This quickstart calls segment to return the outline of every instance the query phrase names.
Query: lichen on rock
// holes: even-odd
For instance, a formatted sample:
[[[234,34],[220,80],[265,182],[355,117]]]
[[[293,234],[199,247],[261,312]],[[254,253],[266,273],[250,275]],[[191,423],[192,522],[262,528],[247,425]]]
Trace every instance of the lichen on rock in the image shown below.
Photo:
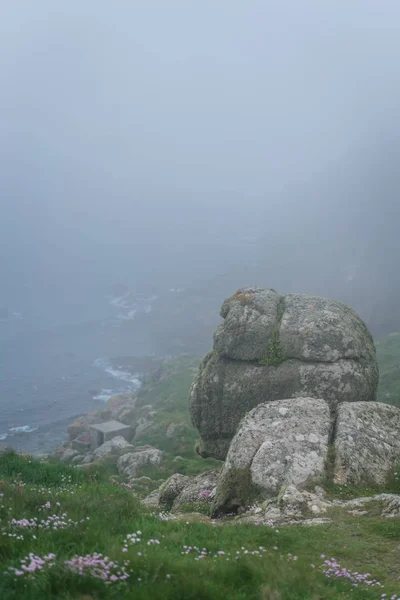
[[[249,503],[257,496],[264,499],[277,497],[284,486],[291,485],[302,488],[311,478],[323,476],[324,472],[331,426],[329,406],[325,401],[311,398],[300,398],[260,404],[243,418],[233,439],[217,485],[213,510],[216,515],[222,512],[229,512]]]
[[[334,448],[335,459],[333,475],[335,483],[342,484],[365,485],[365,484],[380,485],[385,483],[389,473],[400,461],[400,408],[382,403],[355,402],[339,404],[335,430]]]

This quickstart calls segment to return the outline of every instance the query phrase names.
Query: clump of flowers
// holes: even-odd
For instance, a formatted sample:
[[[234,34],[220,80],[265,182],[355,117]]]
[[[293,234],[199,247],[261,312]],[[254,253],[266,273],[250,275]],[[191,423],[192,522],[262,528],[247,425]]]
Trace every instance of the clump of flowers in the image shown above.
[[[126,568],[128,561],[124,565],[120,565],[115,561],[113,561],[99,553],[95,553],[91,555],[81,556],[75,556],[70,560],[64,562],[64,567],[68,570],[81,575],[91,576],[102,580],[107,584],[124,581],[129,577]],[[32,575],[38,571],[55,566],[56,555],[51,553],[42,557],[31,553],[20,561],[20,567],[9,567],[4,574],[13,575],[19,577]]]
[[[226,552],[222,550],[219,550],[215,552],[211,552],[204,548],[200,549],[199,547],[195,546],[188,546],[183,546],[183,551],[181,551],[181,555],[185,556],[190,555],[194,556],[194,560],[199,561],[207,558],[211,558],[215,559],[224,557],[227,561],[231,560],[231,552]],[[267,551],[262,545],[258,549],[248,550],[244,547],[241,548],[241,551],[236,551],[235,560],[237,560],[246,555],[260,556]]]
[[[93,553],[92,555],[78,556],[77,555],[70,560],[64,563],[68,569],[77,574],[91,576],[103,580],[106,584],[124,581],[128,579],[129,575],[126,570],[125,566],[119,564],[115,561],[110,560],[108,556],[104,556],[100,553]]]
[[[37,517],[33,517],[32,519],[13,519],[9,522],[12,527],[36,529],[55,530],[63,529],[81,524],[90,519],[90,517],[83,518],[79,521],[74,521],[68,517],[67,513],[63,513],[62,515],[56,515],[58,514],[51,515],[46,518],[39,521]]]
[[[11,537],[17,540],[22,540],[24,539],[23,535],[19,535],[15,533],[8,533],[4,532],[2,535],[4,536]]]
[[[342,567],[333,557],[331,560],[325,559],[321,568],[325,576],[331,578],[340,578],[347,579],[353,583],[354,587],[358,587],[361,582],[371,587],[383,587],[381,583],[375,579],[371,579],[371,573],[366,573],[364,574],[350,571],[346,567]],[[320,558],[325,558],[323,554]]]
[[[184,547],[183,545],[183,551],[180,553],[183,555],[195,554],[195,560],[199,560],[207,558],[209,554],[209,553],[206,548],[202,548],[201,550],[196,546],[189,546],[185,545]]]
[[[268,520],[264,522],[264,525],[270,527],[274,527],[274,522],[272,520]]]
[[[161,542],[157,539],[150,539],[149,541],[148,539],[147,545],[159,545],[160,543]]]
[[[201,500],[205,500],[207,501],[211,499],[212,494],[212,490],[208,489],[203,489],[205,490],[201,490],[199,494],[199,499]]]
[[[136,544],[141,542],[142,540],[142,531],[138,531],[131,534],[129,534],[125,537],[123,546],[122,550],[123,552],[127,552],[128,550],[128,546]],[[157,539],[152,538],[147,541],[147,545],[149,546],[154,545],[159,545],[160,541]],[[138,553],[139,556],[142,553]]]
[[[262,512],[262,508],[260,506],[256,505],[251,505],[253,506],[249,506],[247,509],[248,512],[252,512],[256,514],[258,514]]]
[[[53,554],[49,554],[45,556],[41,557],[31,553],[28,556],[21,560],[20,568],[9,567],[5,574],[12,574],[18,576],[30,575],[34,573],[39,570],[43,570],[44,567],[49,567],[54,566],[54,559],[57,557]]]
[[[138,530],[139,531],[127,535],[124,540],[122,552],[126,552],[128,551],[128,547],[129,545],[133,545],[137,543],[140,543],[141,541],[142,532]]]

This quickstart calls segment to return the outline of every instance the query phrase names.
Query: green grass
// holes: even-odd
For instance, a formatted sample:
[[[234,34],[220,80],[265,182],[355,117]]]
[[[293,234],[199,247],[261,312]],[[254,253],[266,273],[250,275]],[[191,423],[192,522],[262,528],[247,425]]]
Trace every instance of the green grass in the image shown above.
[[[111,484],[105,474],[99,474],[97,479],[79,470],[73,470],[61,464],[43,464],[29,457],[7,454],[0,456],[0,554],[0,599],[5,600],[74,599],[85,600],[120,599],[159,600],[330,600],[351,598],[355,600],[381,598],[382,592],[392,595],[400,592],[398,549],[400,542],[400,520],[371,517],[357,518],[337,509],[332,524],[311,528],[254,526],[228,520],[214,524],[202,522],[204,518],[185,515],[183,520],[162,521],[144,509],[130,491]],[[129,577],[126,582],[106,583],[93,577],[70,573],[64,563],[75,555],[85,555],[99,552],[126,566]],[[364,573],[369,572],[384,585],[384,589],[368,588],[365,584],[355,589],[350,581],[328,578],[321,573],[321,554],[334,558],[344,567]],[[68,518],[81,523],[59,531],[16,529],[10,525],[10,519],[43,518],[48,512],[67,513]],[[3,574],[10,567],[17,567],[30,552],[41,557],[53,552],[55,565],[29,575],[16,576]],[[139,543],[129,546],[127,552],[122,551],[126,535],[138,531],[142,532]],[[208,556],[202,560],[194,560],[199,555],[195,550],[185,554],[184,546],[207,548]],[[48,500],[51,504],[51,511],[39,510]],[[10,538],[8,533],[22,535],[23,539]],[[161,543],[148,545],[150,539],[156,539]],[[251,554],[256,549],[260,554]]]
[[[195,451],[195,444],[199,437],[197,430],[192,425],[189,418],[188,404],[189,390],[199,366],[200,358],[195,356],[182,355],[168,361],[163,365],[161,378],[158,382],[144,385],[138,392],[138,407],[152,405],[157,413],[151,426],[142,435],[135,438],[135,445],[149,444],[165,452],[168,458],[157,476],[166,478],[176,472],[187,475],[196,475],[207,470],[219,468],[222,462],[212,459],[203,459]],[[180,426],[183,430],[175,437],[169,439],[166,435],[167,429],[170,424]],[[172,461],[177,455],[185,460],[177,462]],[[141,474],[148,474],[144,470]]]
[[[377,356],[380,374],[380,379],[378,391],[378,399],[379,401],[400,406],[400,334],[393,334],[376,343]]]

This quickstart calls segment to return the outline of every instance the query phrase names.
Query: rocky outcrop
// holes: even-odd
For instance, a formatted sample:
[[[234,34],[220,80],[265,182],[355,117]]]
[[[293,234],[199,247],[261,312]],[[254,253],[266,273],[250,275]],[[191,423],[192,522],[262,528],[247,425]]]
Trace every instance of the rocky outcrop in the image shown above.
[[[369,484],[384,484],[391,470],[400,462],[400,408],[382,403],[357,402],[355,403],[343,403],[338,408],[335,431],[334,448],[335,461],[333,474],[335,483],[342,484],[348,483],[356,485]]]
[[[330,413],[328,404],[324,401],[311,398],[299,398],[260,404],[244,417],[232,442],[218,482],[213,508],[215,514],[237,510],[239,506],[250,504],[255,497],[271,498],[278,495],[283,486],[292,485],[300,487],[313,477],[323,476],[327,456],[330,428]]]
[[[375,402],[343,403],[339,405],[336,418],[332,420],[328,404],[323,399],[295,398],[257,405],[243,418],[233,439],[218,481],[212,511],[214,516],[244,510],[254,502],[274,500],[272,506],[281,510],[284,505],[286,514],[291,504],[296,505],[296,513],[306,497],[308,510],[317,515],[321,512],[318,502],[312,509],[305,489],[314,480],[332,480],[336,483],[379,487],[389,482],[400,462],[400,408]],[[397,509],[394,505],[390,510],[395,514]]]
[[[201,438],[197,450],[203,457],[212,456],[223,461],[242,416],[259,404],[283,399],[304,397],[323,398],[328,404],[332,415],[340,402],[373,401],[377,398],[378,371],[373,340],[365,325],[354,311],[341,303],[321,298],[294,294],[282,296],[273,290],[256,288],[243,288],[222,304],[221,314],[224,321],[215,332],[213,350],[203,360],[190,392],[190,413],[193,424],[199,430]]]
[[[156,468],[160,466],[164,458],[164,453],[160,450],[149,445],[138,447],[132,452],[123,455],[118,459],[117,466],[119,474],[126,476],[129,478],[136,478],[141,470],[146,467],[152,468]]]
[[[331,522],[331,509],[341,509],[352,516],[357,517],[373,513],[376,517],[379,513],[382,518],[400,518],[400,496],[393,494],[379,494],[372,496],[362,497],[344,501],[328,499],[324,490],[317,486],[310,491],[300,490],[293,486],[288,486],[279,497],[254,506],[236,518],[241,523],[251,523],[259,525],[275,526],[280,525],[317,525]]]

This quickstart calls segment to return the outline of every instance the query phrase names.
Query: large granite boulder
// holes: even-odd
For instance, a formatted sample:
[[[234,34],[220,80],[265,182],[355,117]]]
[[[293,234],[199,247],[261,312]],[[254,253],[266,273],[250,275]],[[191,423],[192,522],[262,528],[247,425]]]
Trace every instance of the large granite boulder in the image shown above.
[[[384,484],[389,474],[400,462],[400,408],[382,403],[359,402],[351,403],[346,402],[338,406],[335,430],[334,449],[335,462],[334,467],[334,483],[343,484],[349,483],[354,485],[377,484]]]
[[[293,485],[299,488],[312,478],[323,476],[325,468],[331,424],[329,405],[324,401],[312,398],[296,398],[260,404],[249,412],[242,420],[232,442],[218,482],[213,508],[214,514],[233,511],[249,503],[255,498],[272,498],[277,496],[283,486]]]
[[[333,416],[339,402],[372,401],[376,399],[378,371],[373,340],[365,325],[353,310],[341,303],[321,298],[294,294],[282,296],[273,290],[255,287],[242,289],[222,304],[221,314],[224,321],[215,332],[213,349],[203,360],[190,392],[190,413],[193,424],[199,430],[201,439],[196,450],[204,457],[210,456],[224,460],[231,441],[244,414],[259,404],[283,399],[303,397],[325,398]]]

